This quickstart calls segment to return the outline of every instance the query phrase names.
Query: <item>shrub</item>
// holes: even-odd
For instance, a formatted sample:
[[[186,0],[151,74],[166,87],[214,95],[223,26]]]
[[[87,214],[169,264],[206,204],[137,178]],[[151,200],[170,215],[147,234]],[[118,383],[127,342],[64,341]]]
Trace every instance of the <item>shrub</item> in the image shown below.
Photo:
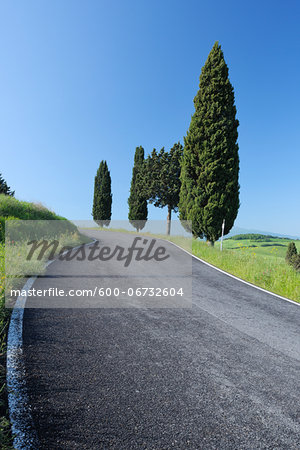
[[[297,255],[293,257],[293,266],[295,269],[296,270],[300,272],[300,254],[297,254]]]
[[[293,265],[294,265],[293,260],[294,262],[294,259],[297,255],[297,250],[296,246],[294,242],[290,242],[288,246],[288,247],[286,255],[286,259],[285,257],[287,263]]]

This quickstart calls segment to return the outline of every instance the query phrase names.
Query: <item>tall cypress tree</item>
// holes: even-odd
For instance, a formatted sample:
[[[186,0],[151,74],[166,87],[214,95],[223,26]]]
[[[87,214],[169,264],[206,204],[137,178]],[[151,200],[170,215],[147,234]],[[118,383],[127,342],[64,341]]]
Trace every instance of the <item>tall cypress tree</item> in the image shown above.
[[[233,225],[239,209],[239,161],[237,140],[238,136],[237,130],[239,123],[236,117],[236,111],[233,88],[228,77],[228,70],[220,45],[216,41],[201,72],[199,90],[194,99],[195,112],[191,120],[190,126],[184,141],[184,152],[181,175],[181,187],[179,207],[180,219],[191,221],[193,235],[197,237],[206,237],[208,242],[212,244],[221,236],[222,223],[225,218],[225,235],[229,232]]]
[[[95,177],[94,190],[94,197],[92,214],[93,218],[98,225],[103,226],[109,226],[111,215],[112,196],[111,189],[111,179],[109,170],[106,161],[101,161]]]
[[[10,187],[9,187],[4,179],[0,173],[0,194],[6,194],[4,195],[14,196],[14,191],[12,191]]]
[[[129,209],[128,218],[130,222],[138,231],[144,228],[148,215],[147,200],[141,191],[141,183],[139,183],[142,175],[144,162],[144,150],[142,146],[136,148],[134,159],[134,165],[132,173],[132,178],[130,191],[130,195],[128,200]]]

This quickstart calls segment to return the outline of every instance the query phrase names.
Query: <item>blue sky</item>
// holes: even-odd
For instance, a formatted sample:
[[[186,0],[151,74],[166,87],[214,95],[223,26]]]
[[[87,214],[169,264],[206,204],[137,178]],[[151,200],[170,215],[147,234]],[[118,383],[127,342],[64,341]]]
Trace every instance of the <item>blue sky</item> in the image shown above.
[[[272,231],[285,234],[300,235],[300,171],[300,111],[300,4],[296,1],[228,1],[120,0],[116,1],[88,0],[17,1],[0,2],[0,171],[20,199],[40,202],[70,219],[90,219],[91,215],[94,176],[101,159],[106,159],[112,176],[113,203],[113,219],[127,219],[127,204],[135,146],[143,145],[147,154],[154,148],[169,148],[186,134],[194,110],[193,99],[198,89],[200,71],[215,40],[220,41],[229,69],[230,79],[234,87],[239,122],[241,205],[236,226]],[[148,218],[165,219],[166,211],[151,207]]]

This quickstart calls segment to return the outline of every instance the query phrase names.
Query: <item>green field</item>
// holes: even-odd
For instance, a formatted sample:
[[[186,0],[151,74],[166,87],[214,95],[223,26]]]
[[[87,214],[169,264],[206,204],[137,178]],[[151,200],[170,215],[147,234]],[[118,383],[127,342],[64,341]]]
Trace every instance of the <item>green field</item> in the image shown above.
[[[243,239],[244,235],[238,235],[223,241],[223,252],[220,251],[220,242],[216,242],[214,247],[210,247],[203,241],[184,237],[160,235],[153,235],[146,233],[141,234],[169,240],[207,262],[217,267],[250,283],[279,295],[290,299],[300,303],[300,273],[286,263],[285,258],[289,242],[295,242],[298,252],[300,252],[300,240],[293,240],[282,238],[260,235],[252,235],[250,239],[248,234],[247,239]],[[129,232],[125,230],[114,230],[110,229],[109,231],[114,231]]]
[[[291,239],[272,237],[266,237],[262,238],[263,235],[256,235],[260,237],[255,239],[254,234],[252,239],[242,239],[235,237],[223,240],[223,248],[230,250],[246,250],[252,253],[265,256],[279,258],[277,257],[284,258],[286,254],[288,245],[291,241]],[[299,253],[300,251],[300,240],[294,240]],[[217,242],[215,247],[220,248],[220,242]]]
[[[258,235],[250,239],[241,239],[239,236],[223,240],[223,252],[220,251],[220,242],[216,243],[214,248],[209,247],[202,241],[197,240],[193,241],[193,254],[223,270],[253,284],[295,301],[300,302],[300,273],[285,262],[285,258],[287,247],[291,240],[272,237],[262,237]],[[299,252],[300,250],[300,241],[294,240]]]

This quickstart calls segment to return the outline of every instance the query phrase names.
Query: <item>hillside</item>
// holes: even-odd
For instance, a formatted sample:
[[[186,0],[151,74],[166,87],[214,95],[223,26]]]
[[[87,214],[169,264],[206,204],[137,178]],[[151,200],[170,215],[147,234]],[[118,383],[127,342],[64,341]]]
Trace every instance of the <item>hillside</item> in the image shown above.
[[[272,231],[267,231],[255,229],[249,229],[243,228],[236,226],[234,226],[228,235],[225,236],[226,238],[233,237],[237,235],[253,234],[258,235],[256,234],[267,236],[272,236],[278,238],[294,239],[298,240],[300,239],[300,235],[286,235]]]
[[[16,198],[2,194],[0,194],[0,242],[4,242],[5,238],[5,221],[10,220],[33,220],[64,221],[62,227],[60,226],[59,228],[71,233],[77,231],[77,227],[63,217],[56,214],[40,204],[31,203],[24,201],[17,200]],[[58,223],[57,226],[58,229]]]
[[[289,243],[293,241],[300,252],[300,240],[298,240],[268,235],[257,234],[253,234],[241,234],[237,235],[224,239],[223,248],[229,250],[237,250],[241,249],[245,251],[249,251],[254,252],[258,255],[261,255],[271,257],[276,257],[285,258],[286,253],[287,249]]]

